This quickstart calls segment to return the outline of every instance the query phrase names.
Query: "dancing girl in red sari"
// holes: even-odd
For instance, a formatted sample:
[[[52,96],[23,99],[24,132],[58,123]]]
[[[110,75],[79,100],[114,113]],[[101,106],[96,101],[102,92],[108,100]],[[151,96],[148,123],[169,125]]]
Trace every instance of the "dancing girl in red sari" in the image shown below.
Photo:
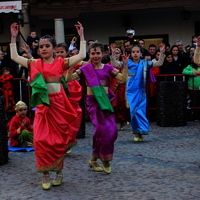
[[[77,115],[70,103],[66,95],[62,82],[63,72],[73,65],[83,60],[86,55],[86,44],[84,37],[82,24],[79,22],[75,26],[80,37],[80,53],[74,57],[62,59],[63,58],[54,58],[54,49],[56,45],[55,39],[47,35],[39,39],[39,52],[42,59],[31,59],[29,60],[18,55],[16,48],[16,37],[17,37],[19,28],[16,22],[11,25],[11,42],[10,46],[11,50],[11,59],[25,67],[29,68],[31,77],[30,84],[32,88],[31,106],[36,108],[34,123],[34,145],[36,157],[36,163],[37,171],[43,172],[42,185],[43,189],[50,189],[51,185],[55,186],[62,184],[63,177],[62,172],[64,156],[68,147],[75,144],[71,144],[71,137],[69,129],[71,123],[73,123],[76,119]],[[49,171],[55,171],[56,175],[54,180],[51,184]]]
[[[116,121],[116,122],[120,124],[120,129],[121,131],[125,130],[125,126],[128,120],[129,113],[126,104],[125,92],[126,88],[126,83],[120,82],[121,81],[115,78],[111,78],[111,82],[110,86],[111,90],[115,93],[116,97],[113,101],[112,104],[115,111]],[[124,62],[120,61],[121,55],[121,50],[118,48],[114,48],[112,45],[111,47],[112,53],[110,57],[111,61],[110,64],[120,71],[120,73],[123,69],[123,63]]]

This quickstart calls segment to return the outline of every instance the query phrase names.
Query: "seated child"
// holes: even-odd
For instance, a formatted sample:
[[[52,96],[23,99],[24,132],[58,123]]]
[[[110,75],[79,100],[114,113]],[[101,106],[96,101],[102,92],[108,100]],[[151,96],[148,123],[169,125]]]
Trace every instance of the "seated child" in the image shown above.
[[[15,147],[32,147],[33,145],[33,128],[32,130],[30,119],[26,116],[27,112],[27,106],[24,102],[20,101],[19,100],[15,106],[16,115],[12,118],[8,124],[9,132],[9,134],[10,146]]]

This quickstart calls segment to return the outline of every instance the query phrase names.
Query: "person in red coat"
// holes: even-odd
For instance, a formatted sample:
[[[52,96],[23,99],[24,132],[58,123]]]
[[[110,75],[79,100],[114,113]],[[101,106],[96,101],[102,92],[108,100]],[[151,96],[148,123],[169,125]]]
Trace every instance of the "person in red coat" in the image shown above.
[[[14,99],[13,88],[12,81],[13,77],[10,73],[10,69],[6,67],[5,67],[1,70],[0,75],[0,81],[2,84],[2,88],[3,94],[5,98],[5,105],[6,111],[14,111],[14,107],[15,103]]]
[[[8,124],[9,134],[10,146],[15,147],[32,147],[33,145],[33,130],[31,126],[31,122],[29,118],[26,116],[27,112],[27,106],[24,102],[20,101],[15,105],[16,114],[10,121]]]

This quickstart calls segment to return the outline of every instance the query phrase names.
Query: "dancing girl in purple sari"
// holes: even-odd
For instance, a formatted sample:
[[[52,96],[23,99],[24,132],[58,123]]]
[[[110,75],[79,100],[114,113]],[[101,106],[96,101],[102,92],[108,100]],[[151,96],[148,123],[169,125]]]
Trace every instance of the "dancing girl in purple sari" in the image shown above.
[[[116,126],[114,111],[111,102],[115,97],[113,93],[108,86],[110,81],[110,75],[118,79],[123,82],[125,82],[127,78],[127,62],[129,57],[126,55],[121,55],[124,63],[124,69],[122,73],[119,73],[119,70],[115,69],[113,66],[101,63],[103,55],[103,45],[100,43],[94,43],[90,45],[89,50],[90,63],[79,68],[75,73],[69,72],[67,77],[67,81],[78,79],[83,75],[86,81],[87,89],[87,93],[86,100],[87,110],[91,120],[94,126],[93,145],[92,157],[90,159],[88,164],[95,171],[103,171],[109,174],[111,171],[110,161],[111,161],[113,157],[114,147],[114,143],[117,138],[117,124]],[[102,167],[97,163],[97,159],[100,159],[102,162]]]

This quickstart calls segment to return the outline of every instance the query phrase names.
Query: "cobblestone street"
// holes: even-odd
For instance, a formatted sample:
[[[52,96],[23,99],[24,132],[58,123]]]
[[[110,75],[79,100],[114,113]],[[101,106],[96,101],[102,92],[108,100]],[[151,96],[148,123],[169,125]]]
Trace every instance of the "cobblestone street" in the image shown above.
[[[51,187],[49,191],[44,191],[41,186],[41,174],[35,171],[35,158],[34,151],[30,152],[9,152],[9,163],[0,167],[1,174],[0,183],[0,200],[99,200],[188,200],[200,200],[200,153],[200,122],[188,122],[187,126],[179,127],[158,127],[155,122],[151,122],[151,124],[149,136],[145,136],[145,142],[137,143],[133,141],[133,137],[130,125],[127,125],[125,131],[119,131],[118,139],[115,143],[115,149],[114,158],[111,163],[112,169],[112,173],[108,175],[102,172],[95,172],[90,169],[87,164],[91,154],[92,135],[93,129],[91,122],[87,122],[86,127],[86,138],[78,140],[78,144],[73,148],[72,153],[65,156],[64,181],[62,185],[57,187]]]

